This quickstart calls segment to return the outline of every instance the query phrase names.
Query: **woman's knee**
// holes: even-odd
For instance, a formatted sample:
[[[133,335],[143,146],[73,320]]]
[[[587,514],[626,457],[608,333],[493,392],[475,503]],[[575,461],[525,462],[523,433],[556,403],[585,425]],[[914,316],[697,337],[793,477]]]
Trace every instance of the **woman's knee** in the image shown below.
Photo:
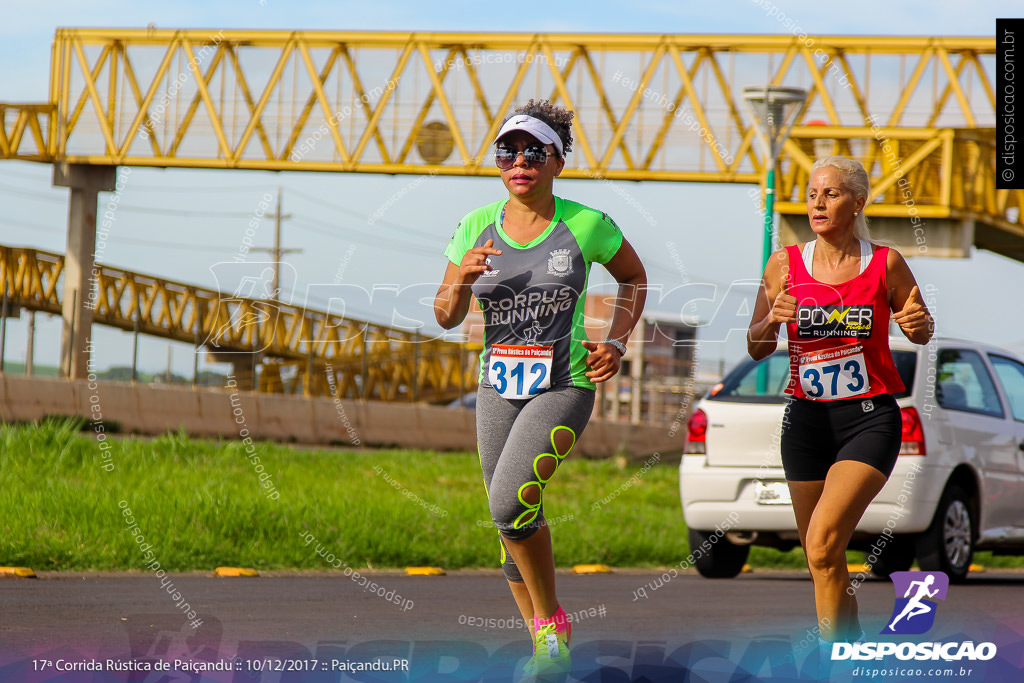
[[[837,570],[841,566],[846,566],[846,552],[847,542],[842,541],[834,532],[817,530],[812,527],[807,533],[805,552],[809,568],[816,573],[830,573]]]
[[[496,527],[499,531],[504,532],[512,528],[516,515],[513,507],[497,496],[491,495],[489,499],[489,505],[491,517]]]
[[[525,540],[536,531],[541,518],[539,499],[533,504],[524,505],[517,500],[513,501],[513,496],[496,496],[492,495],[489,502],[491,516],[496,528],[500,531],[505,538],[515,541]],[[525,498],[529,499],[529,494],[522,492]]]

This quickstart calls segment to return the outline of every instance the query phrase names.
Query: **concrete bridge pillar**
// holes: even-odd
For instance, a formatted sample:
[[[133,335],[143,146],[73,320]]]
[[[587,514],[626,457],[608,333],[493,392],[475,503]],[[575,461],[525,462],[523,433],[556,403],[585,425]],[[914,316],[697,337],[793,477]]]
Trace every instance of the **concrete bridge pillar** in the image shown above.
[[[89,343],[95,303],[93,271],[94,267],[99,191],[114,191],[117,167],[68,164],[54,164],[53,185],[70,188],[67,244],[64,265],[64,290],[62,304],[63,324],[60,367],[63,378],[86,379],[91,351]]]

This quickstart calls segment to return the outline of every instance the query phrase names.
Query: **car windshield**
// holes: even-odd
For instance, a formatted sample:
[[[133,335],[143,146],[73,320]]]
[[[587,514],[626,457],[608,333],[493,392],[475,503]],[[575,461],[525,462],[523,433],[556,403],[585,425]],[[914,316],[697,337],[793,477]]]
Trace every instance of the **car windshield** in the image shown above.
[[[782,403],[785,399],[785,389],[789,380],[789,362],[788,353],[784,350],[780,350],[759,361],[747,360],[731,372],[718,384],[713,387],[707,398],[715,400],[763,403]],[[913,351],[901,350],[892,350],[893,359],[906,390],[895,395],[896,399],[911,395],[916,367],[917,354]]]

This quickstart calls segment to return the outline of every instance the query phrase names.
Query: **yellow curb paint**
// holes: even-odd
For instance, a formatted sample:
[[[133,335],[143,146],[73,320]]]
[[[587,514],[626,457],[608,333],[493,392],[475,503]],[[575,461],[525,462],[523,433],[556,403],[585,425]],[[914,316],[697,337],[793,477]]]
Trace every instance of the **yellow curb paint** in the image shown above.
[[[437,576],[446,574],[445,570],[440,567],[434,567],[427,566],[423,567],[409,567],[405,568],[405,574],[410,575]]]
[[[871,572],[871,567],[866,564],[848,564],[847,566],[848,572],[867,573]]]
[[[609,573],[613,572],[608,565],[601,564],[581,564],[573,566],[573,571],[578,574]]]
[[[751,573],[753,572],[753,568],[748,564],[744,564],[742,568],[741,569],[741,573]]]
[[[0,567],[0,576],[8,576],[22,578],[38,578],[31,568],[25,567]]]
[[[258,577],[259,575],[255,569],[250,568],[228,567],[217,567],[214,573],[216,577]]]
[[[975,572],[980,573],[986,571],[986,568],[982,565],[972,563],[969,567],[969,572]]]

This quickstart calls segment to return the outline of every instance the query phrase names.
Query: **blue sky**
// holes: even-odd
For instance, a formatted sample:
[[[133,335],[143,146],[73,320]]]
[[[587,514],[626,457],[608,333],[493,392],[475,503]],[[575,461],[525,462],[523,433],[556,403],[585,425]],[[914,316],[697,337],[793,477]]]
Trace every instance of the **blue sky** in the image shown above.
[[[216,284],[212,264],[232,259],[260,197],[283,187],[285,212],[296,216],[284,225],[284,246],[304,250],[285,259],[294,267],[298,285],[338,280],[363,286],[394,284],[404,287],[438,281],[445,263],[441,252],[460,217],[475,207],[503,197],[503,189],[495,178],[432,178],[389,205],[384,219],[371,227],[368,217],[414,181],[414,176],[392,176],[134,169],[103,259],[105,263],[207,286]],[[474,31],[788,34],[763,0],[726,0],[722,2],[573,2],[505,6],[476,2],[244,2],[106,2],[41,2],[0,26],[0,102],[44,102],[47,94],[51,42],[57,26],[205,28]],[[592,181],[560,180],[555,192],[604,210],[617,220],[648,266],[650,280],[668,289],[679,285],[684,274],[714,296],[699,314],[713,323],[701,332],[704,359],[711,368],[731,365],[744,354],[742,333],[728,333],[744,316],[743,282],[759,276],[760,254],[759,220],[742,185],[623,183],[618,193]],[[991,293],[995,281],[1016,292],[1024,286],[1024,265],[982,251],[965,260],[915,259],[910,263],[920,283],[933,288],[940,333],[992,342],[1024,353],[1024,323],[1002,313]],[[860,2],[854,12],[831,3],[775,0],[774,6],[809,34],[896,35],[993,35],[996,17],[1021,14],[1018,2]],[[64,251],[68,191],[51,187],[49,166],[7,162],[0,164],[0,193],[6,220],[0,221],[0,243]],[[113,330],[96,330],[99,367],[124,363],[131,356],[131,337]],[[56,365],[58,321],[39,316],[36,363]],[[154,371],[167,365],[168,343],[148,339],[142,346],[140,367]],[[25,324],[17,320],[8,326],[7,361],[24,361]],[[174,371],[190,375],[193,359],[188,346],[171,345]],[[254,241],[261,246],[271,246],[272,225],[263,222]],[[227,212],[220,218],[193,212]],[[380,319],[384,311],[364,311]]]

